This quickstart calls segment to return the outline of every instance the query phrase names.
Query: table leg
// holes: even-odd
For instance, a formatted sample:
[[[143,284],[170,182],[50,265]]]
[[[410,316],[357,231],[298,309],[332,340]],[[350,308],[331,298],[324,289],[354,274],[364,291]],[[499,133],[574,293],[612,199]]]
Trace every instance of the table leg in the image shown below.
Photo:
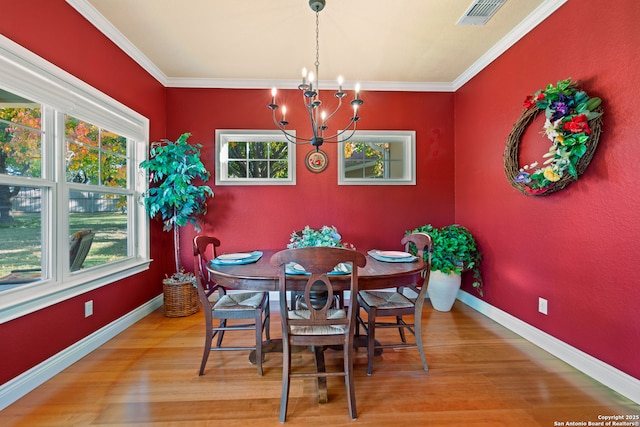
[[[318,397],[319,403],[328,403],[327,381],[327,377],[318,377],[317,379]],[[322,346],[315,346],[313,349],[315,354],[316,368],[318,373],[326,371],[324,353],[325,348]]]
[[[368,345],[368,339],[367,335],[359,335],[354,337],[354,347],[357,351],[358,348],[364,348],[366,349]],[[382,355],[384,349],[380,348],[375,348],[374,351],[374,356],[378,356]],[[381,345],[379,341],[375,340],[375,344],[376,346]]]
[[[274,340],[265,341],[262,346],[263,356],[268,353],[282,353],[283,348],[281,339],[272,339]],[[325,372],[326,368],[325,366],[324,353],[325,347],[320,346],[318,347],[312,347],[315,358],[317,372]],[[318,385],[318,397],[319,403],[327,403],[328,401],[327,382],[326,377],[318,377],[317,381]],[[256,354],[255,350],[252,350],[249,355],[249,362],[254,365],[256,364]],[[303,351],[308,349],[308,347],[293,346],[292,349],[293,352]]]
[[[262,346],[262,350],[263,358],[268,353],[282,353],[283,349],[282,340],[280,339],[271,339],[273,340],[263,341]],[[251,350],[249,354],[249,361],[252,365],[256,365],[256,354],[255,350]]]

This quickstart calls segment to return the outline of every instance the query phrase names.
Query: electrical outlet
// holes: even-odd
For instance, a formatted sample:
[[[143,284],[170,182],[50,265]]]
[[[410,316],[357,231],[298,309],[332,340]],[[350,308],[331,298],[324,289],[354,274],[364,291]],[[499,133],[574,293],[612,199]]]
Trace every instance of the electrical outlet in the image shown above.
[[[90,316],[93,315],[93,300],[91,300],[86,302],[85,303],[85,307],[84,305],[85,311],[85,318]]]
[[[539,303],[538,308],[539,312],[545,315],[549,314],[548,313],[548,301],[545,299],[541,297],[539,297]]]

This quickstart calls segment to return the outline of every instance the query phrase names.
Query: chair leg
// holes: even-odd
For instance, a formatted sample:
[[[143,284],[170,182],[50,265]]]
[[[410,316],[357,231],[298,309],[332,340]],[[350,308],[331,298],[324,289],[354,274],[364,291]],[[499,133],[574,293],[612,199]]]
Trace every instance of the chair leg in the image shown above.
[[[203,355],[199,372],[199,376],[203,375],[211,350],[212,340],[213,338],[211,329],[209,324],[206,329],[206,333],[204,349]]]
[[[270,312],[269,299],[267,299],[265,310],[265,321],[264,319],[265,337],[268,342],[270,339]]]
[[[224,334],[224,330],[219,330],[218,332],[217,330],[218,336],[217,343],[217,347],[221,347],[221,345],[223,338]],[[227,325],[227,319],[221,319],[219,326],[221,328],[225,328]]]
[[[354,421],[357,417],[356,403],[355,394],[353,372],[353,345],[349,345],[346,339],[344,346],[343,344],[344,354],[343,358],[344,360],[345,380],[346,390],[348,401],[348,407],[351,418]]]
[[[398,329],[400,335],[401,341],[404,344],[406,344],[406,337],[405,335],[404,326],[399,326]],[[396,316],[396,322],[398,325],[402,325],[402,317],[400,316]]]
[[[262,325],[262,312],[260,308],[255,310],[255,327],[256,337],[255,335],[256,342],[255,347],[256,363],[259,376],[263,375],[262,363],[263,359],[262,350],[262,334],[263,330]]]
[[[286,336],[283,340],[283,357],[282,380],[282,389],[280,411],[280,422],[285,422],[286,420],[287,409],[289,392],[290,380],[291,349]]]
[[[367,354],[368,362],[367,375],[370,376],[372,375],[372,371],[374,358],[375,348],[375,333],[376,309],[372,307],[368,314],[368,335]]]
[[[316,373],[320,374],[326,372],[326,368],[324,354],[325,346],[313,346],[312,349],[314,353],[315,364],[316,368]],[[327,378],[328,377],[319,375],[317,378],[317,383],[318,399],[319,403],[328,403]]]
[[[415,314],[414,321],[414,327],[416,343],[420,354],[423,365],[424,371],[428,371],[428,365],[427,363],[422,340],[421,315]]]

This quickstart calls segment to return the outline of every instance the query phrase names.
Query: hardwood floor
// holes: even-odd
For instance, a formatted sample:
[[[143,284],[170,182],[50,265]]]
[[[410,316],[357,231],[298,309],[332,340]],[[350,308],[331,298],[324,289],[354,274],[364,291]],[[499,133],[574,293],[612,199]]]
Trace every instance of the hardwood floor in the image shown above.
[[[318,404],[313,380],[292,379],[287,425],[378,426],[558,426],[568,422],[599,422],[598,415],[640,415],[640,406],[595,381],[457,301],[450,313],[436,312],[426,305],[423,317],[425,350],[430,369],[424,373],[417,349],[387,350],[375,361],[373,376],[366,376],[366,352],[362,349],[356,354],[355,365],[358,420],[349,419],[343,379],[328,378],[329,403]],[[166,318],[161,308],[1,412],[0,426],[207,426],[278,426],[282,358],[280,353],[267,354],[264,377],[258,377],[255,367],[249,364],[247,352],[215,352],[211,354],[204,377],[197,376],[201,358],[203,333],[202,312],[183,318]],[[293,366],[313,361],[309,351],[294,354]],[[272,337],[280,337],[278,310],[273,309]],[[339,352],[327,349],[327,364],[340,363]],[[225,341],[243,341],[237,334],[225,336]],[[380,330],[381,340],[392,331]]]

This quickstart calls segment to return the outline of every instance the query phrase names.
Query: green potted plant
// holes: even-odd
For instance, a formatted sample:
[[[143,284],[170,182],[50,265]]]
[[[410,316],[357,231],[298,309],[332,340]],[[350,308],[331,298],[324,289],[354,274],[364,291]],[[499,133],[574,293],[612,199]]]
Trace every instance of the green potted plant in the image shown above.
[[[143,195],[143,203],[150,217],[161,219],[164,224],[164,231],[173,231],[175,271],[164,281],[165,295],[165,314],[173,312],[183,316],[181,307],[171,308],[172,300],[182,298],[170,298],[169,292],[179,292],[187,294],[185,310],[194,312],[198,310],[197,295],[193,286],[195,279],[193,275],[182,270],[180,261],[179,228],[191,223],[197,231],[200,231],[199,219],[207,210],[206,202],[208,197],[213,197],[213,192],[209,186],[196,184],[196,180],[208,181],[210,174],[206,169],[200,158],[200,144],[192,145],[187,141],[191,133],[184,133],[174,142],[167,140],[152,143],[149,159],[140,163],[140,167],[148,172],[151,186]],[[176,286],[184,283],[190,284],[182,289]]]
[[[482,257],[474,237],[466,227],[456,224],[438,228],[428,223],[406,233],[421,232],[431,235],[433,243],[433,251],[431,261],[431,272],[428,287],[428,293],[432,304],[437,311],[449,311],[454,302],[461,284],[461,274],[465,271],[473,271],[474,279],[473,286],[479,294],[483,297],[482,285],[483,285],[480,267]]]

